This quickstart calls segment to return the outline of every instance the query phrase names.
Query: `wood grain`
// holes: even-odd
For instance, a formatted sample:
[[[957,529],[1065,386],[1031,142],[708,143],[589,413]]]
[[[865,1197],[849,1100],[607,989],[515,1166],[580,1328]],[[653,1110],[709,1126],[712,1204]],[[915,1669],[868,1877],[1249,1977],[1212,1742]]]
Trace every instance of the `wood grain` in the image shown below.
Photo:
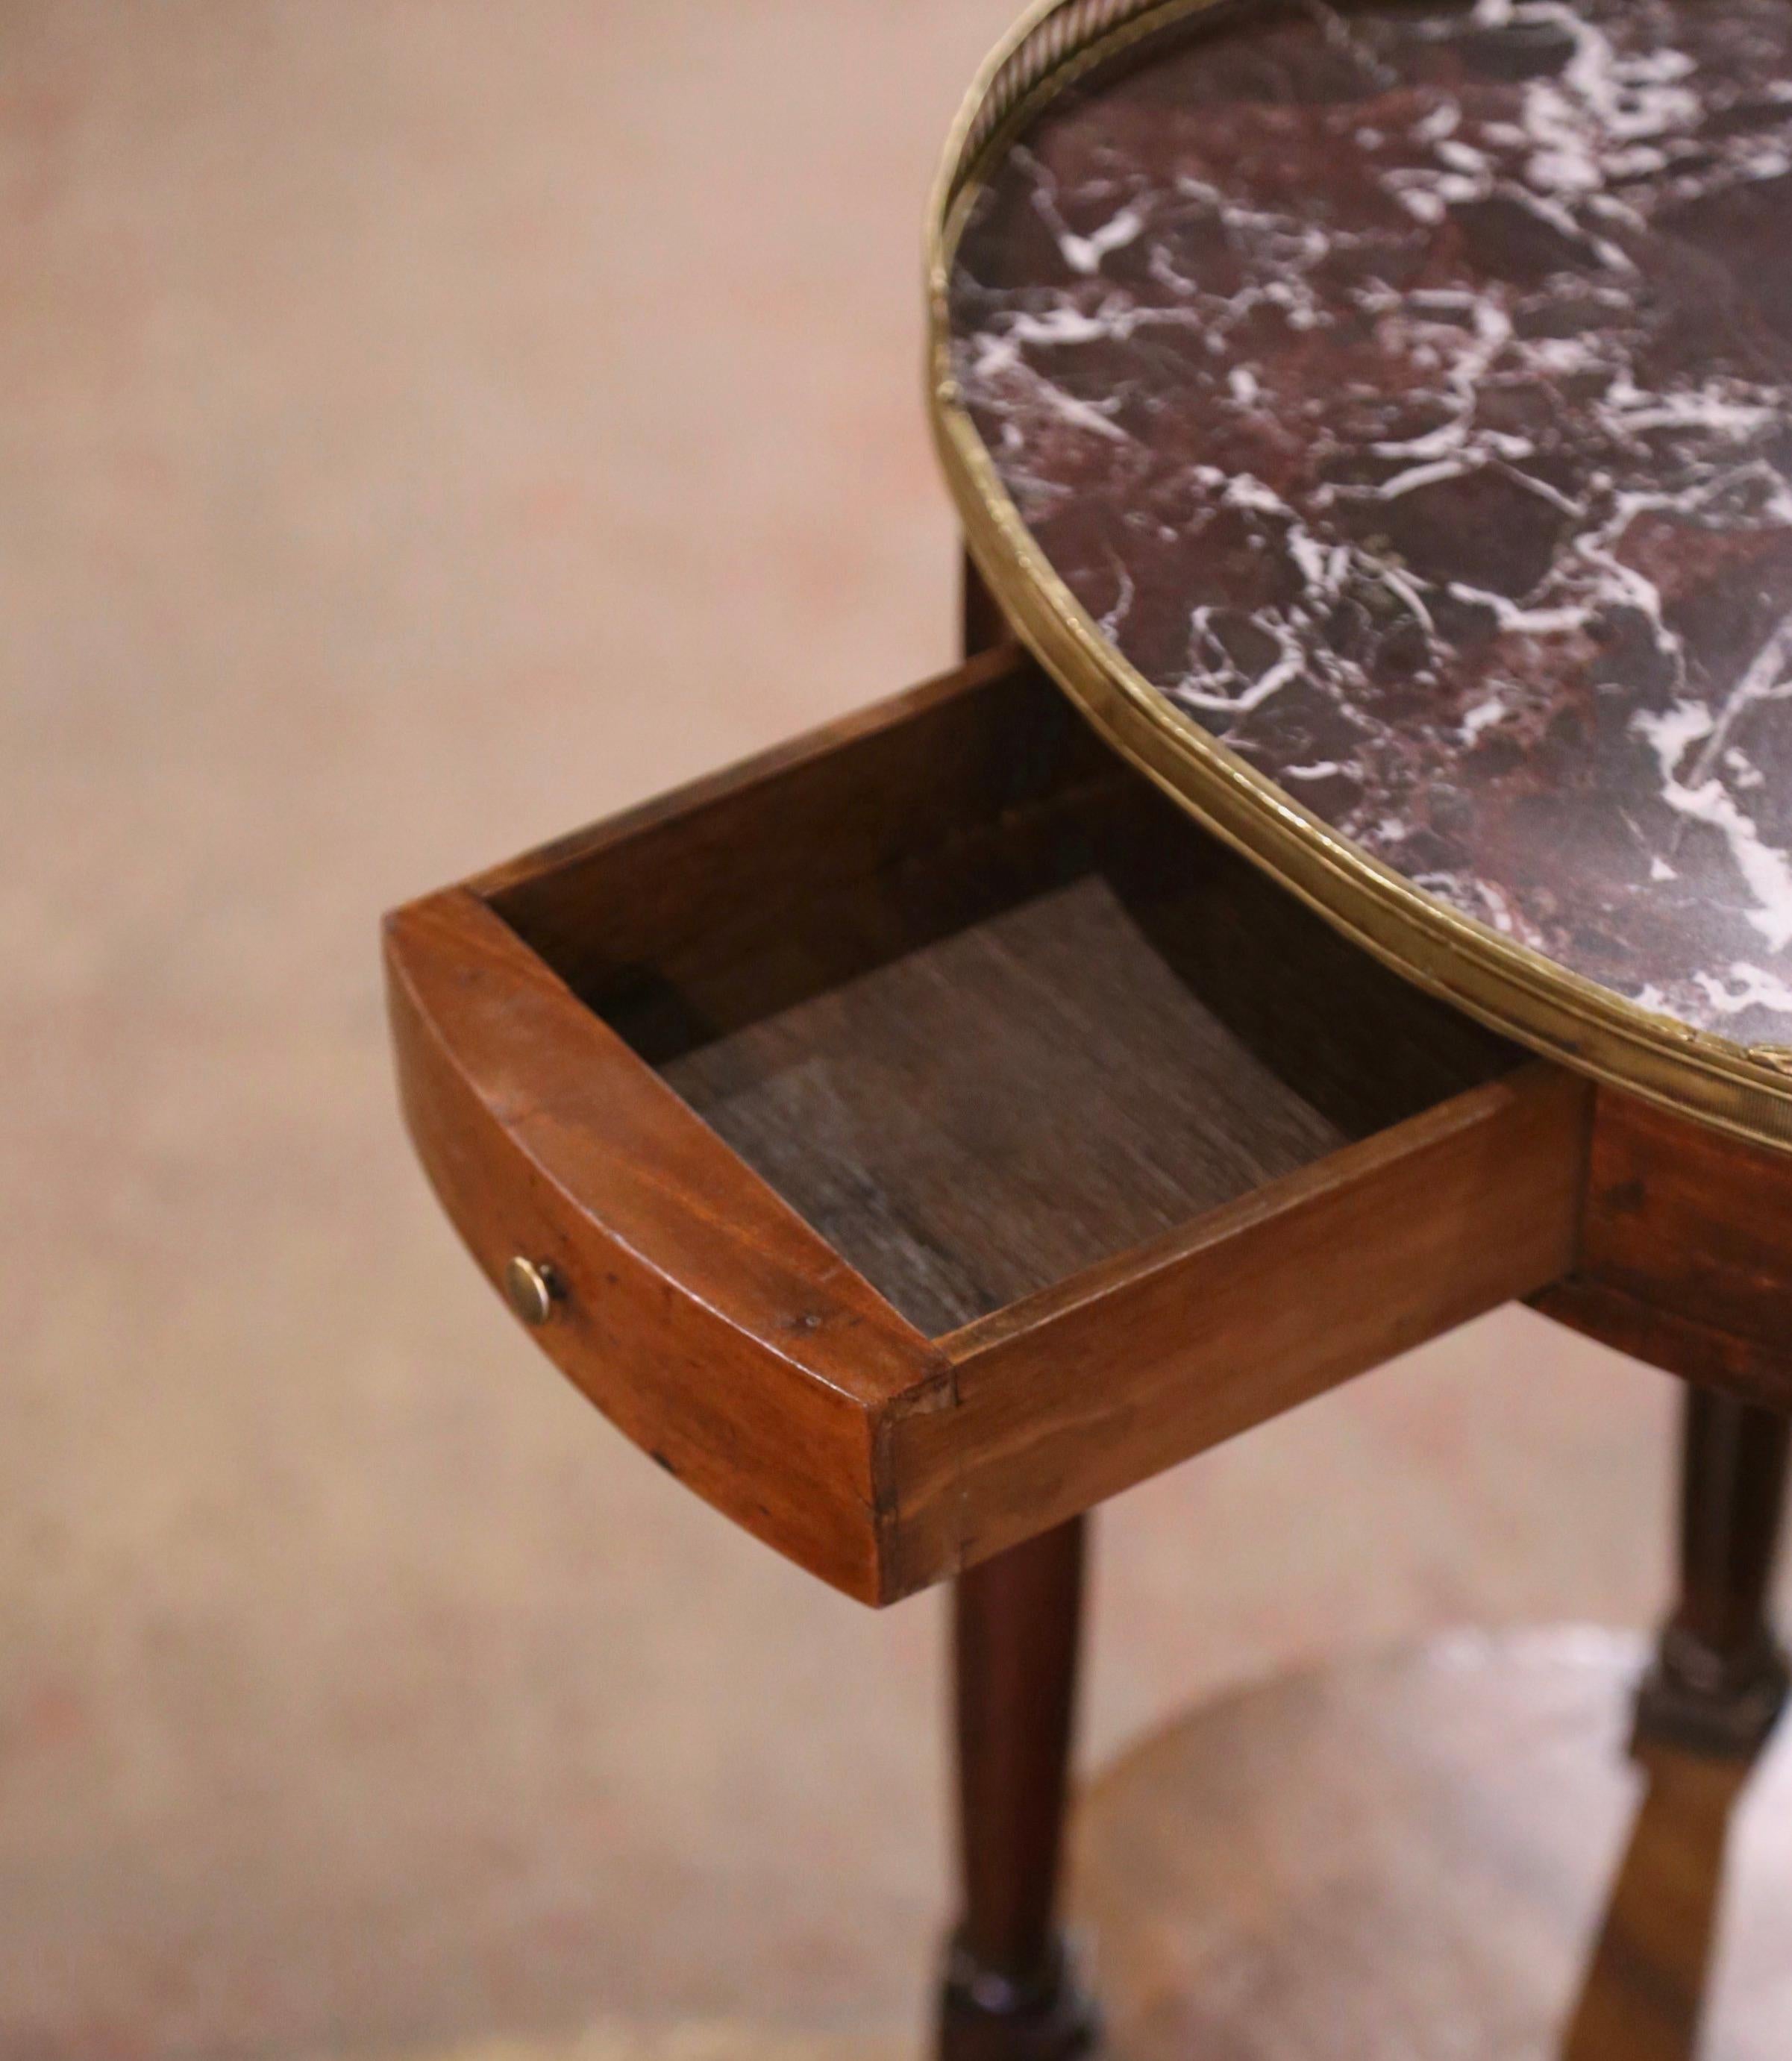
[[[900,1586],[933,1579],[943,1567],[969,1563],[1274,1416],[1460,1323],[1558,1277],[1572,1265],[1578,1230],[1588,1092],[1583,1083],[1537,1062],[1277,1181],[1174,1232],[952,1335],[943,1342],[954,1369],[951,1392],[899,1417],[892,1437]]]
[[[389,998],[403,1106],[415,1146],[447,1211],[495,1286],[513,1253],[550,1263],[566,1289],[563,1303],[534,1338],[605,1415],[671,1474],[809,1570],[864,1601],[883,1600],[884,1556],[875,1472],[879,1410],[899,1395],[912,1407],[945,1378],[939,1355],[750,1171],[475,897],[454,890],[400,911],[387,922]]]
[[[1709,1753],[1752,1755],[1777,1723],[1786,1699],[1789,1667],[1770,1607],[1785,1510],[1789,1439],[1792,1429],[1786,1417],[1711,1389],[1690,1384],[1683,1392],[1677,1599],[1638,1701],[1638,1728],[1652,1739]]]
[[[1021,801],[941,826],[900,783],[928,770],[904,750],[886,755],[882,802],[909,830],[871,871],[780,877],[782,934],[804,942],[756,994],[731,946],[680,925],[677,965],[659,969],[678,1006],[643,1009],[620,983],[587,990],[697,1111],[920,1327],[932,1332],[1056,1291],[1090,1308],[1088,1339],[1068,1321],[891,1412],[884,1431],[893,1593],[940,1578],[1478,1311],[1559,1274],[1570,1255],[1584,1091],[1544,1079],[1409,1134],[1401,1123],[1513,1064],[1510,1048],[1385,973],[1124,770],[1068,779],[1075,754],[1041,753]],[[1230,1370],[1210,1355],[1191,1389],[1185,1296],[1217,1295],[1237,1235],[1246,1236],[1247,1289],[1275,1305],[1286,1358],[1270,1369],[1266,1347]],[[977,673],[950,702],[941,690],[924,711],[936,747],[977,759],[992,686]],[[1338,1234],[1351,1279],[1323,1274],[1326,1299],[1309,1303],[1313,1241]],[[1481,1212],[1453,1247],[1457,1199],[1437,1179],[1477,1183]],[[1373,1247],[1377,1208],[1402,1228],[1388,1255]],[[1353,1202],[1358,1183],[1369,1183],[1368,1264]],[[1032,1423],[1038,1443],[1018,1463],[1012,1411]],[[1341,1147],[1383,1134],[1385,1151],[1329,1160]],[[1280,1183],[1322,1162],[1336,1171],[1285,1193]],[[1035,1378],[1026,1355],[1064,1361],[1057,1379]],[[1022,1479],[1044,1451],[1054,1486]],[[1300,1295],[1270,1286],[1285,1258]],[[1185,1283],[1164,1260],[1171,1257],[1200,1268]],[[706,1036],[724,1006],[737,1027]],[[1087,1440],[1073,1465],[1057,1449]],[[836,940],[832,961],[807,941]],[[954,743],[947,708],[967,726]]]
[[[1792,1155],[1744,1143],[1606,1088],[1600,1090],[1595,1115],[1581,1273],[1608,1288],[1671,1311],[1682,1318],[1785,1355],[1792,1337]]]
[[[1529,1297],[1533,1308],[1592,1339],[1670,1374],[1781,1411],[1792,1411],[1792,1356],[1774,1354],[1756,1343],[1686,1319],[1639,1297],[1627,1295],[1578,1273]]]
[[[937,2061],[1077,2061],[1093,2047],[1094,2025],[1057,1923],[1060,1851],[1066,1816],[1084,1590],[1086,1523],[1079,1518],[982,1563],[954,1584],[953,1667],[961,1911],[948,1952],[938,2011]]]
[[[1048,690],[1012,656],[975,664],[924,690],[488,878],[494,906],[762,1174],[919,1326],[950,1330],[1515,1064],[1513,1049],[1381,970],[1110,758],[1090,763]],[[1032,739],[1017,767],[1008,751],[1016,730]]]
[[[1088,790],[1065,800],[1049,838],[1060,862],[1076,853],[1089,868],[1056,885],[1054,874],[1000,873],[979,848],[957,854],[986,889],[1000,878],[1015,896],[950,926],[922,908],[884,962],[659,1061],[666,1076],[731,1143],[920,1327],[938,1332],[969,1321],[1400,1119],[1515,1063],[1510,1049],[1392,978],[1258,877],[1147,794],[1119,809]],[[868,882],[848,920],[868,930],[862,906],[890,892]],[[618,1022],[651,1057],[656,1049],[627,1011]]]
[[[926,920],[948,926],[1008,891],[983,871],[1013,870],[1018,846],[1034,870],[1054,861],[1028,815],[1085,784],[1115,788],[1121,772],[1029,659],[1011,649],[993,651],[928,683],[527,854],[467,883],[603,1014],[631,1025],[635,1041],[667,1052],[751,1019],[792,997],[820,990],[914,942]],[[924,918],[929,896],[904,890],[917,858],[949,888],[936,914]],[[852,891],[873,878],[888,890],[883,897]]]
[[[1513,1066],[1512,1049],[1374,966],[1088,741],[1027,662],[1003,652],[784,750],[399,912],[387,934],[394,1028],[407,1115],[425,1168],[490,1278],[515,1254],[552,1267],[567,1290],[538,1341],[614,1422],[696,1491],[827,1580],[876,1603],[950,1575],[1505,1298],[1550,1281],[1571,1259],[1586,1092],[1565,1076]]]
[[[1636,1640],[1568,1631],[1451,1639],[1414,1654],[1273,1683],[1209,1706],[1131,1755],[1093,1784],[1075,1831],[1074,1914],[1093,1934],[1110,2033],[1108,2061],[1384,2061],[1392,2055],[1492,2061],[1779,2061],[1788,2045],[1784,1916],[1792,1898],[1792,1749],[1782,1736],[1757,1770],[1652,1747],[1634,1763],[1625,1752],[1630,1686],[1644,1656]]]
[[[1319,1158],[1345,1142],[1345,1134],[1272,1071],[1174,975],[1098,878],[1085,876],[671,1063],[665,1076],[725,1139],[920,1327],[949,1331]]]
[[[1595,1099],[1582,1250],[1574,1274],[1532,1299],[1542,1312],[1633,1356],[1686,1379],[1779,1411],[1792,1411],[1792,1157],[1744,1143],[1603,1087]]]

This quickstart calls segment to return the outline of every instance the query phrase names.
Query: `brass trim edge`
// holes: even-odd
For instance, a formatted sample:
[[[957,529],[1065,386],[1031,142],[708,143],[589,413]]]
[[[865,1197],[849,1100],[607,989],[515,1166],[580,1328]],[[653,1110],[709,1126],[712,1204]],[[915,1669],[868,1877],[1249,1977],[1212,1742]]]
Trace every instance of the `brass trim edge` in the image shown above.
[[[928,405],[936,446],[975,562],[1005,615],[1038,659],[1111,746],[1206,826],[1393,970],[1517,1041],[1604,1083],[1754,1143],[1792,1151],[1792,1051],[1783,1047],[1750,1047],[1648,1010],[1441,902],[1324,822],[1197,724],[1121,656],[1050,564],[1020,517],[961,400],[951,366],[950,273],[965,217],[1000,147],[1075,78],[1143,35],[1201,12],[1237,12],[1241,0],[1037,0],[984,63],[952,127],[929,207],[927,227]]]

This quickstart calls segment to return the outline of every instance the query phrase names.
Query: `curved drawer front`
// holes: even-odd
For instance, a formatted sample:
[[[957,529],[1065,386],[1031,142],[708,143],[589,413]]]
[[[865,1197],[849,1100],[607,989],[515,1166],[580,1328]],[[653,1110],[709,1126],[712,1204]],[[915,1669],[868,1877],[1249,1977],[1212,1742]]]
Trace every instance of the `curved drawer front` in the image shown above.
[[[861,1600],[882,1603],[948,1575],[1484,1310],[1564,1279],[1575,1259],[1590,1099],[1584,1083],[1538,1063],[1377,966],[1201,830],[1096,741],[1028,660],[1009,650],[738,768],[398,911],[387,930],[391,1017],[407,1117],[423,1163],[478,1263],[564,1373],[666,1470],[787,1555]]]
[[[514,1260],[537,1271],[553,1291],[532,1336],[566,1375],[657,1463],[780,1550],[852,1594],[877,1600],[880,1581],[873,1429],[877,1403],[935,1379],[938,1357],[483,904],[455,889],[400,911],[387,923],[388,994],[403,1106],[414,1144],[445,1209],[484,1273],[501,1294]]]

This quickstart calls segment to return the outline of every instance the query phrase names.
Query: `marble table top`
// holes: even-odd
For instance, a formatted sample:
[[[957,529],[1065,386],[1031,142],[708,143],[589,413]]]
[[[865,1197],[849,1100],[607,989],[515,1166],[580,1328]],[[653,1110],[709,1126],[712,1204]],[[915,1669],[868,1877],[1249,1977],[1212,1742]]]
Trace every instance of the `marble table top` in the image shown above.
[[[1168,26],[1068,87],[997,146],[961,216],[944,287],[951,381],[1019,522],[1123,666],[1331,830],[1438,904],[1649,1014],[1746,1047],[1792,1045],[1792,6],[1785,0],[1501,0],[1349,7],[1255,0]]]

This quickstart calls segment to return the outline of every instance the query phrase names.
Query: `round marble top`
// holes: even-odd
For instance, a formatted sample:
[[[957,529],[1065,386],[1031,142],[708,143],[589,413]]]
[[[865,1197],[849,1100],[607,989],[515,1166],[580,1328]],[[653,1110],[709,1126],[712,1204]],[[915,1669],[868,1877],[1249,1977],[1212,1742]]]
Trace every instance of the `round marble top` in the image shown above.
[[[1782,1146],[1792,1143],[1792,7],[1784,0],[1493,0],[1467,5],[1070,1],[1036,11],[992,62],[960,122],[940,194],[934,250],[935,420],[974,552],[1023,634],[1110,735],[1192,806],[1382,955],[1534,1045],[1706,1119]]]

